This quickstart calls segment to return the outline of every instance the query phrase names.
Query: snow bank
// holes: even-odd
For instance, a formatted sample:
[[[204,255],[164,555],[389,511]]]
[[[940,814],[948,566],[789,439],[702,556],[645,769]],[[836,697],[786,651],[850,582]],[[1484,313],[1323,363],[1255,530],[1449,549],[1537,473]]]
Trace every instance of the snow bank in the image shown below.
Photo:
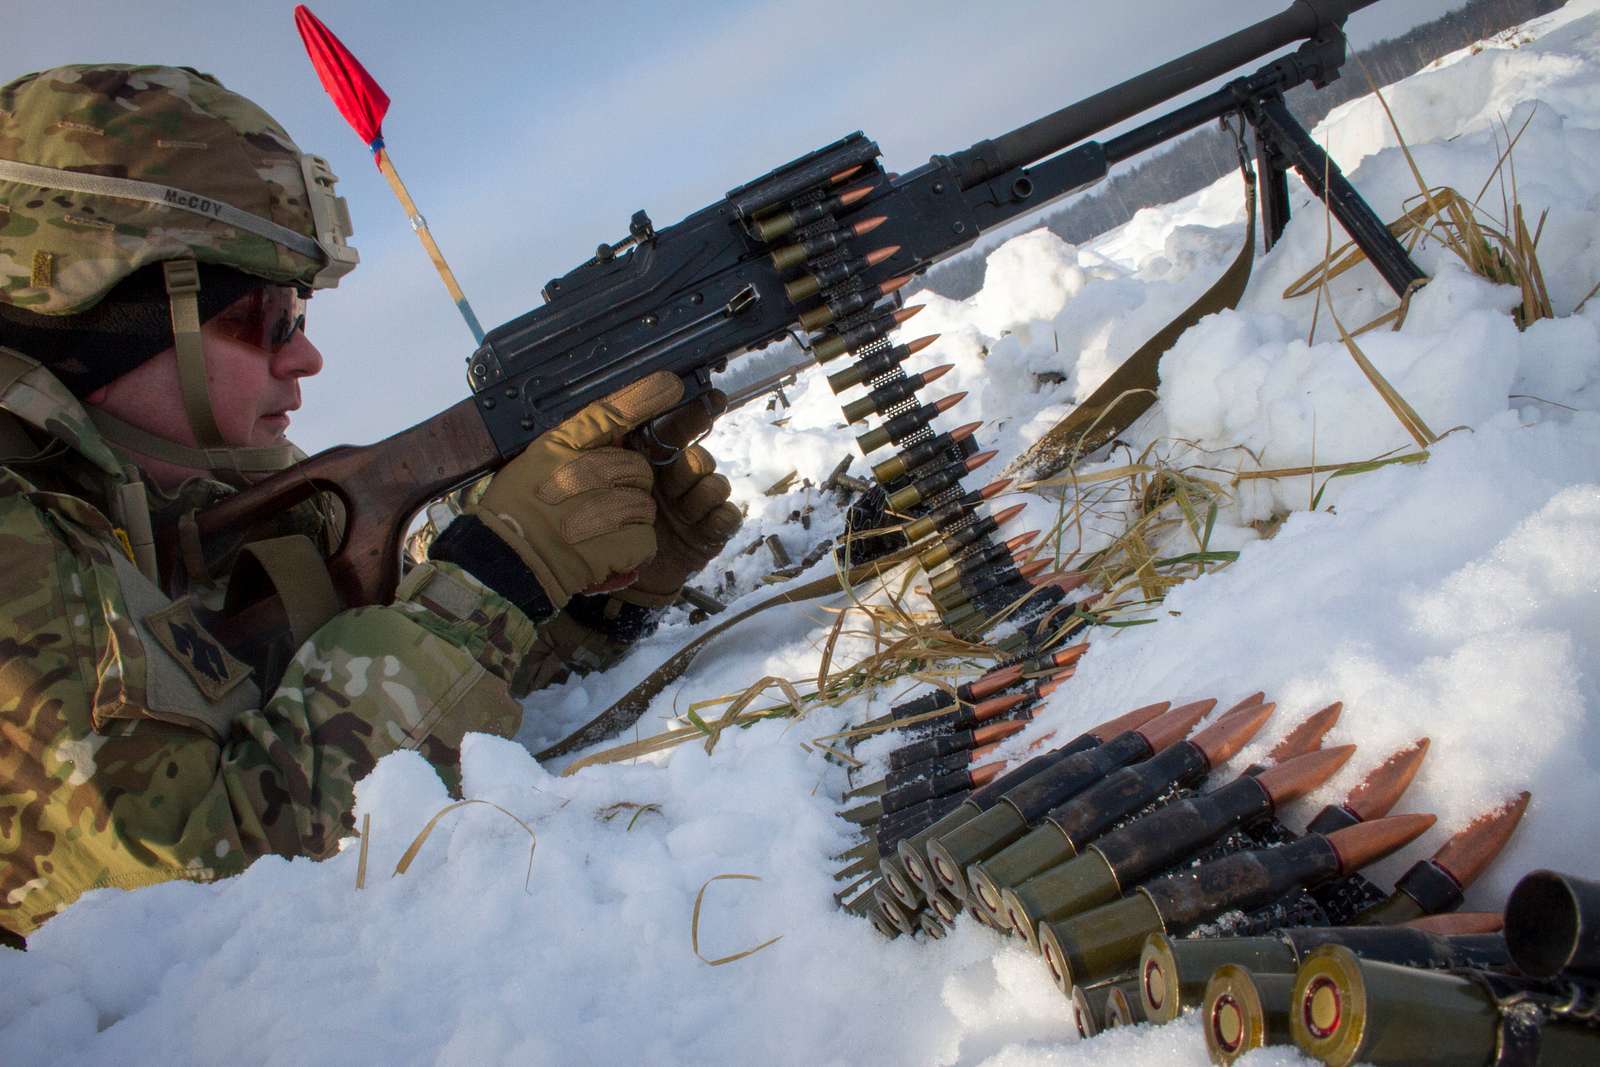
[[[885,941],[831,905],[831,856],[855,843],[837,812],[844,776],[800,743],[878,711],[899,692],[880,692],[796,723],[776,721],[644,761],[557,777],[513,743],[475,736],[464,749],[465,795],[502,806],[538,834],[530,877],[525,828],[484,804],[447,813],[406,874],[390,876],[406,845],[449,798],[418,756],[389,757],[359,789],[359,812],[374,820],[365,889],[356,890],[357,848],[326,862],[266,860],[226,884],[95,892],[39,932],[26,955],[0,952],[0,1045],[7,1063],[429,1063],[708,1062],[972,1064],[1204,1064],[1194,1021],[1109,1034],[1079,1049],[1064,1005],[1035,958],[964,921],[945,942]],[[1520,194],[1535,214],[1548,206],[1541,257],[1559,318],[1518,333],[1507,314],[1517,295],[1469,276],[1432,246],[1418,255],[1435,279],[1417,298],[1404,331],[1363,335],[1362,348],[1443,438],[1427,461],[1334,480],[1314,513],[1307,479],[1246,483],[1219,519],[1218,541],[1242,548],[1237,564],[1174,590],[1149,626],[1098,634],[1078,674],[1018,744],[1052,728],[1061,736],[1150,699],[1272,693],[1280,711],[1242,761],[1257,755],[1308,711],[1340,697],[1348,709],[1329,742],[1361,745],[1347,769],[1289,816],[1301,820],[1411,738],[1430,735],[1434,747],[1402,807],[1438,813],[1438,827],[1375,874],[1382,883],[1480,811],[1525,786],[1535,799],[1511,848],[1468,895],[1468,907],[1497,908],[1518,874],[1539,864],[1600,876],[1585,829],[1599,805],[1600,593],[1593,561],[1600,557],[1600,300],[1570,315],[1600,270],[1600,0],[1582,0],[1483,51],[1461,53],[1387,93],[1428,180],[1475,194],[1497,158],[1496,133],[1533,115],[1515,156]],[[992,254],[985,289],[966,303],[932,297],[907,334],[940,333],[919,364],[955,363],[945,385],[971,393],[961,416],[987,421],[980,440],[1012,458],[1224,269],[1243,236],[1237,179],[1228,179],[1080,249],[1033,231]],[[1159,406],[1125,437],[1177,461],[1234,470],[1366,459],[1410,444],[1322,319],[1312,336],[1313,301],[1283,302],[1282,289],[1322,255],[1323,222],[1296,185],[1294,224],[1257,271],[1241,308],[1192,329],[1165,361]],[[812,488],[768,498],[761,491],[791,470],[818,483],[851,446],[822,375],[806,374],[774,412],[754,404],[724,421],[710,443],[750,512],[747,529],[711,574],[732,571],[738,608],[755,602],[768,561],[736,550],[776,531],[796,558],[838,529],[838,512]],[[765,674],[814,677],[832,615],[809,603],[772,611],[713,645],[638,725],[644,736],[696,701],[738,691]],[[536,748],[604,708],[695,632],[681,612],[616,670],[536,695],[521,741]],[[1415,185],[1375,102],[1344,106],[1318,130],[1383,217],[1396,216]],[[1335,306],[1352,328],[1391,306],[1392,296],[1365,267],[1333,282]],[[714,959],[781,937],[755,956],[711,968],[691,950],[690,915],[703,887],[700,953]],[[1272,540],[1259,540],[1251,520],[1288,515]],[[1269,1050],[1251,1063],[1302,1063],[1291,1050]],[[811,529],[784,521],[810,503]]]

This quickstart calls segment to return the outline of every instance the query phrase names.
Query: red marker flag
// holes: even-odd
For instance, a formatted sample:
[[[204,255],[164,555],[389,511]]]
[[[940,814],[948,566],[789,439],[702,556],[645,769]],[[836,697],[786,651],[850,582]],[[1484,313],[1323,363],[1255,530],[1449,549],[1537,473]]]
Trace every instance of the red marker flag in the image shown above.
[[[375,154],[383,147],[381,126],[390,102],[388,96],[351,52],[304,4],[294,9],[295,23],[316,73],[342,115]]]
[[[483,343],[484,331],[423,218],[390,160],[382,135],[382,124],[390,103],[389,97],[337,37],[301,3],[294,10],[295,23],[317,75],[339,111],[372,151],[375,163],[406,212],[412,226],[477,343]]]

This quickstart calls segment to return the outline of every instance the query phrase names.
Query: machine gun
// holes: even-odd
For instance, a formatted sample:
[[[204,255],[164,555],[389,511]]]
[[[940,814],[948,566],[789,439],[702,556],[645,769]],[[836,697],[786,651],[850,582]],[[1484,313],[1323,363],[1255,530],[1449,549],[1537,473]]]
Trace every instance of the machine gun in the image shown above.
[[[907,313],[892,314],[898,288],[914,275],[970,246],[980,235],[1098,182],[1115,164],[1225,115],[1240,115],[1254,133],[1267,246],[1281,233],[1289,212],[1285,171],[1291,166],[1335,215],[1397,293],[1424,277],[1401,246],[1285,107],[1283,93],[1307,81],[1320,88],[1337,77],[1345,56],[1344,20],[1377,0],[1297,0],[1285,11],[1043,118],[897,176],[883,170],[877,145],[858,131],[767,173],[671,226],[657,228],[644,210],[634,213],[626,239],[601,245],[592,259],[543,287],[544,304],[490,331],[467,363],[472,395],[418,425],[371,446],[332,448],[199,514],[202,537],[241,528],[321,491],[337,494],[347,515],[344,541],[327,566],[345,608],[386,601],[398,583],[400,546],[409,521],[427,502],[502,465],[541,434],[594,400],[658,370],[672,371],[686,383],[684,403],[698,403],[729,359],[809,330],[800,345],[821,362],[852,352],[865,356],[852,380],[874,390],[863,408],[885,420],[859,439],[865,452],[900,445],[924,467],[974,452],[976,445],[916,448],[936,439],[926,424],[952,400],[919,406],[885,336]],[[1218,90],[1103,142],[1087,139],[1295,41],[1298,48]],[[918,472],[901,462],[889,491],[911,484]],[[963,541],[960,548],[985,551],[988,533]],[[925,502],[926,512],[948,503],[956,490]]]

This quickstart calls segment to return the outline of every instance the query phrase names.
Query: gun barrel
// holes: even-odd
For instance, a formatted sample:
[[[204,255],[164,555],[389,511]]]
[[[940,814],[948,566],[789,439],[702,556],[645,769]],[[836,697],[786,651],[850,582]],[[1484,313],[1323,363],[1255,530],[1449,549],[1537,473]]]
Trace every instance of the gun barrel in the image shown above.
[[[1012,168],[1040,160],[1280,48],[1340,28],[1347,16],[1377,0],[1296,0],[1285,11],[993,139],[982,141],[950,157],[965,190]]]

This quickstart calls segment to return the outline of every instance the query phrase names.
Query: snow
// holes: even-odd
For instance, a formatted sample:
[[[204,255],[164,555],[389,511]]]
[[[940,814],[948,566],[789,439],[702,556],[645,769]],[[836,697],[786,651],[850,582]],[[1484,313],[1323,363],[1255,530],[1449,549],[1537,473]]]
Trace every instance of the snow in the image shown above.
[[[6,1063],[807,1063],[1199,1065],[1207,1061],[1194,1020],[1105,1034],[1080,1049],[1064,1002],[1032,955],[965,920],[942,942],[887,941],[831,904],[833,856],[855,843],[837,812],[845,776],[802,743],[878,712],[906,691],[897,685],[797,721],[773,721],[632,763],[592,766],[566,778],[528,754],[596,714],[698,631],[681,612],[615,670],[534,695],[520,744],[476,735],[463,748],[464,795],[505,808],[538,837],[509,817],[482,803],[447,813],[405,874],[390,876],[408,843],[450,798],[420,756],[392,755],[358,788],[358,817],[372,817],[365,888],[358,889],[356,842],[329,862],[265,860],[226,883],[93,892],[34,936],[27,954],[0,952],[0,1043]],[[1600,803],[1600,684],[1592,665],[1600,660],[1600,298],[1572,315],[1600,268],[1600,0],[1575,0],[1560,12],[1444,61],[1386,92],[1423,174],[1472,196],[1490,174],[1507,137],[1532,116],[1515,150],[1517,189],[1533,220],[1548,208],[1539,255],[1558,317],[1518,332],[1507,313],[1520,296],[1470,275],[1434,244],[1417,254],[1434,281],[1418,294],[1402,331],[1362,334],[1361,348],[1439,436],[1428,459],[1343,478],[1241,481],[1219,516],[1214,544],[1240,548],[1238,563],[1173,589],[1148,626],[1093,633],[1090,655],[1017,745],[1053,729],[1062,737],[1143,702],[1268,691],[1280,710],[1237,765],[1254,758],[1309,711],[1340,698],[1347,709],[1327,744],[1359,743],[1352,763],[1289,815],[1302,821],[1415,736],[1431,736],[1431,752],[1401,808],[1438,813],[1438,827],[1371,873],[1383,885],[1484,809],[1527,787],[1534,801],[1509,849],[1468,894],[1468,909],[1497,909],[1519,874],[1539,865],[1600,877],[1586,826]],[[1077,249],[1040,230],[1016,237],[990,254],[985,289],[965,303],[934,297],[904,335],[940,334],[918,365],[956,364],[940,388],[970,391],[960,420],[985,419],[979,439],[1007,463],[1219,275],[1244,235],[1238,178],[1230,178]],[[1323,218],[1296,183],[1294,223],[1256,270],[1242,306],[1191,328],[1164,362],[1159,405],[1123,438],[1177,466],[1205,463],[1225,486],[1236,471],[1355,461],[1415,448],[1340,344],[1324,307],[1313,338],[1314,297],[1284,302],[1283,289],[1322,257]],[[725,419],[710,441],[750,518],[707,584],[733,571],[736,611],[768,595],[766,554],[736,555],[754,537],[777,532],[796,559],[839,527],[838,510],[813,488],[767,498],[762,491],[791,470],[817,484],[851,445],[822,374],[805,373],[777,412],[754,403]],[[833,616],[813,602],[772,610],[713,644],[632,731],[649,737],[695,702],[738,692],[763,675],[813,679]],[[1341,107],[1316,131],[1384,219],[1398,216],[1417,188],[1380,107],[1370,98]],[[1351,329],[1393,306],[1393,297],[1368,266],[1333,281],[1335,309]],[[703,888],[699,953],[708,961],[781,937],[754,955],[713,968],[691,946],[691,913]],[[1056,502],[1037,500],[1015,529],[1046,526]],[[1304,1063],[1292,1049],[1255,1053],[1252,1065]],[[845,637],[835,659],[866,654],[867,641]],[[1288,516],[1266,541],[1250,523]],[[810,530],[784,520],[811,503]]]

